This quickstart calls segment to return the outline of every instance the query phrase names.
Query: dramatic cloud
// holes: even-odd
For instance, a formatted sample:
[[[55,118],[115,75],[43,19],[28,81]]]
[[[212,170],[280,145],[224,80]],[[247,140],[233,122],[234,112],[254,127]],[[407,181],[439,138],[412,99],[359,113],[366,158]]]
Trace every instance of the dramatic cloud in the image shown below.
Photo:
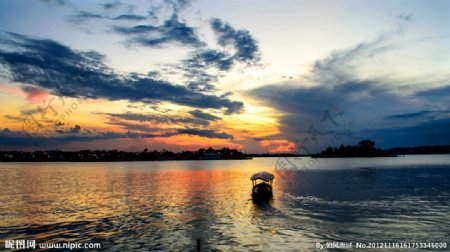
[[[322,150],[325,144],[337,145],[355,143],[369,137],[383,147],[450,142],[447,132],[450,109],[449,62],[446,56],[450,50],[444,13],[436,11],[433,19],[425,20],[422,6],[414,6],[406,11],[394,7],[389,15],[373,15],[362,24],[352,26],[362,13],[346,10],[344,22],[335,17],[323,22],[314,23],[318,17],[298,14],[291,17],[261,12],[248,5],[241,12],[254,12],[252,16],[267,15],[266,32],[253,33],[243,20],[232,13],[230,6],[222,6],[220,16],[231,18],[227,20],[206,13],[212,9],[202,3],[191,4],[190,0],[125,1],[117,0],[84,3],[68,0],[41,0],[29,5],[29,11],[17,11],[21,4],[4,4],[4,10],[18,15],[5,15],[4,31],[17,30],[14,24],[23,24],[23,34],[40,34],[57,38],[65,43],[0,31],[0,90],[7,103],[2,114],[5,130],[0,129],[0,140],[14,146],[32,146],[40,143],[17,130],[26,130],[25,119],[35,117],[41,125],[35,127],[45,140],[45,146],[106,146],[116,147],[149,144],[166,148],[208,145],[236,144],[232,136],[249,151],[290,152],[306,147],[312,152]],[[76,116],[56,121],[51,119],[52,111],[43,108],[51,98],[83,101]],[[314,24],[314,28],[293,32],[301,20],[293,21],[300,16],[304,24]],[[243,112],[245,104],[233,96],[248,101],[250,108],[244,115],[225,116]],[[54,104],[56,109],[67,113],[70,106]],[[49,29],[35,30],[40,23],[48,24]],[[377,32],[388,24],[392,27],[377,36]],[[332,31],[341,29],[345,24],[346,30],[340,35]],[[423,22],[437,29],[423,29]],[[88,36],[93,41],[79,41]],[[354,40],[374,36],[371,40]],[[340,49],[335,46],[353,45]],[[276,27],[271,21],[278,18]],[[138,72],[124,72],[131,68]],[[124,56],[123,49],[131,51]],[[98,51],[88,51],[89,46]]]
[[[79,133],[81,129],[82,128],[78,125],[75,125],[74,127],[70,129],[70,132],[73,133]]]
[[[135,133],[130,131],[124,132],[116,132],[112,131],[102,132],[96,132],[86,131],[82,133],[80,125],[76,125],[73,127],[66,131],[60,130],[54,132],[60,133],[53,136],[40,134],[30,135],[20,131],[13,131],[6,128],[0,131],[0,140],[1,144],[0,149],[4,150],[20,148],[48,148],[54,148],[76,142],[89,142],[101,140],[126,139],[158,138],[163,137],[168,137],[187,134],[209,138],[224,139],[233,139],[233,136],[223,132],[222,133],[211,130],[191,129],[181,129],[166,133],[161,134],[145,133]]]
[[[158,114],[159,115],[151,114],[145,114],[126,112],[128,113],[109,113],[105,114],[113,118],[118,118],[122,119],[143,122],[150,122],[158,124],[189,124],[196,125],[205,126],[209,125],[209,121],[202,118],[194,118],[177,116],[173,116]]]
[[[238,62],[243,62],[247,64],[254,63],[260,59],[255,59],[251,61],[242,58],[236,54],[231,54],[225,51],[213,49],[204,49],[202,48],[192,53],[190,57],[184,60],[180,66],[177,66],[184,72],[184,76],[188,81],[189,85],[193,88],[199,90],[213,90],[214,86],[209,83],[216,82],[222,73],[228,71]],[[216,69],[220,72],[213,74],[207,72],[211,69]]]
[[[371,81],[353,81],[330,87],[324,86],[316,86],[312,87],[291,85],[271,85],[259,88],[251,92],[254,96],[259,97],[262,101],[278,109],[283,115],[281,122],[283,132],[296,136],[307,131],[309,126],[318,122],[323,116],[324,111],[337,108],[347,114],[346,116],[356,117],[363,116],[363,119],[360,119],[360,123],[364,123],[367,119],[367,113],[380,113],[375,108],[381,108],[388,104],[396,104],[397,106],[401,104],[398,97],[378,87],[377,82]],[[335,127],[331,124],[327,124],[326,127]]]
[[[120,127],[125,130],[130,131],[137,131],[149,133],[152,133],[160,131],[160,129],[158,128],[152,127],[145,124],[139,123],[134,123],[127,121],[123,121],[116,120],[112,118],[110,122],[108,122],[108,124],[115,125]]]
[[[124,3],[120,1],[110,2],[99,4],[104,11],[93,12],[82,10],[77,12],[68,19],[71,22],[79,25],[89,21],[101,20],[104,21],[114,21],[116,26],[111,22],[107,22],[108,26],[111,25],[116,32],[128,37],[131,31],[133,31],[135,38],[127,41],[150,46],[157,46],[165,43],[178,42],[183,45],[186,41],[190,45],[201,45],[200,40],[196,38],[195,29],[180,21],[178,17],[178,13],[189,5],[191,1],[183,0],[166,0],[161,3],[150,2],[146,15],[142,15],[134,14],[137,6],[133,4]],[[146,34],[136,35],[134,27],[122,27],[123,21],[154,28],[150,30],[146,29]],[[170,18],[161,25],[142,25],[142,21],[158,21],[159,16],[165,16],[169,13]],[[114,16],[111,15],[112,11],[124,11],[125,13]],[[189,38],[183,39],[182,36],[189,36]],[[118,21],[121,25],[117,25]]]
[[[86,11],[80,11],[69,19],[71,22],[79,24],[88,21],[93,20],[106,19],[107,17],[100,14],[90,12]]]
[[[181,70],[185,79],[191,89],[202,91],[210,91],[216,89],[212,83],[217,81],[221,73],[208,73],[209,68],[214,68],[220,71],[226,71],[230,69],[234,64],[234,60],[232,56],[225,52],[220,51],[212,49],[199,49],[191,54],[189,58],[182,61],[182,64],[174,66],[176,69]]]
[[[32,149],[41,148],[53,148],[75,142],[90,142],[100,140],[105,140],[129,138],[131,139],[142,138],[148,138],[161,137],[161,135],[150,134],[146,133],[134,133],[129,131],[124,133],[110,131],[106,132],[84,133],[79,132],[80,128],[77,124],[71,131],[60,131],[58,135],[52,136],[35,134],[37,135],[30,135],[20,131],[13,131],[6,128],[0,131],[0,141],[2,144],[0,148],[4,150],[20,148],[34,148]]]
[[[204,120],[213,121],[221,119],[222,118],[206,113],[199,110],[194,110],[189,112],[191,114],[197,118],[204,119]]]
[[[74,126],[74,127],[67,129],[55,129],[55,133],[56,132],[60,134],[76,134],[80,133],[81,130],[81,126],[77,125]],[[65,124],[61,124],[58,126],[62,126]]]
[[[420,97],[422,97],[430,99],[437,99],[450,100],[450,84],[447,85],[442,87],[440,87],[432,88],[427,90],[423,90],[416,93]]]
[[[22,87],[22,89],[27,95],[26,99],[29,101],[36,102],[34,103],[41,102],[48,96],[48,93],[46,91],[36,87],[30,85],[26,85]]]
[[[401,81],[397,82],[383,77],[366,77],[359,72],[362,62],[371,60],[376,56],[382,56],[392,49],[388,42],[389,36],[381,36],[375,40],[360,44],[347,50],[337,51],[325,58],[315,62],[310,72],[295,80],[278,84],[267,85],[248,92],[261,102],[280,111],[281,136],[292,141],[313,138],[317,144],[317,139],[321,137],[325,138],[333,134],[338,138],[349,130],[343,129],[343,120],[352,121],[352,131],[356,141],[365,138],[371,138],[385,147],[399,146],[397,138],[417,139],[416,144],[408,141],[408,145],[415,145],[424,141],[419,140],[426,137],[431,142],[448,143],[450,139],[447,134],[440,135],[430,132],[443,132],[439,129],[431,129],[446,122],[426,123],[427,120],[448,117],[448,108],[442,108],[438,110],[423,110],[424,105],[436,103],[431,97],[449,97],[450,89],[446,87],[437,88],[426,91],[414,92],[398,92],[399,87],[406,91],[409,87]],[[426,88],[426,80],[420,88]],[[384,132],[390,137],[382,137]],[[342,143],[342,137],[340,141],[334,144]],[[400,121],[397,119],[411,119]],[[411,113],[411,110],[419,111]]]
[[[150,12],[148,16],[145,16],[128,13],[126,14],[122,14],[114,17],[110,17],[106,15],[91,12],[85,11],[79,11],[68,20],[76,24],[80,24],[86,22],[96,20],[101,20],[122,21],[136,21],[134,22],[144,21],[151,17],[152,17]]]
[[[227,23],[220,19],[216,18],[211,20],[211,25],[218,38],[218,43],[222,46],[232,46],[236,51],[234,58],[240,61],[243,61],[248,63],[255,62],[259,60],[258,47],[256,40],[252,37],[249,31],[245,30],[237,30]]]
[[[260,59],[260,54],[256,41],[247,30],[239,30],[234,28],[229,24],[219,19],[212,19],[210,22],[212,29],[217,36],[218,44],[224,48],[216,49],[208,48],[206,43],[198,37],[197,28],[190,26],[180,19],[178,13],[189,5],[191,1],[184,1],[166,0],[160,7],[151,7],[148,16],[144,16],[126,13],[113,18],[103,14],[81,11],[70,20],[75,23],[80,23],[91,20],[129,21],[138,24],[133,26],[126,26],[122,24],[112,24],[111,29],[116,33],[125,37],[125,45],[135,45],[160,48],[170,44],[175,44],[181,46],[187,46],[196,49],[188,55],[190,56],[179,64],[172,64],[169,71],[178,71],[184,78],[186,83],[189,88],[200,92],[207,91],[214,91],[214,86],[212,83],[217,81],[224,72],[228,71],[238,62],[249,65],[257,63]],[[155,14],[160,12],[164,8],[171,13],[170,17],[161,24],[156,24],[156,22],[147,22],[148,24],[140,22],[150,18],[154,20],[159,20]],[[117,3],[111,7],[122,4]],[[211,69],[216,71],[210,72]]]
[[[52,40],[39,40],[16,34],[8,34],[8,36],[1,36],[0,43],[16,50],[10,51],[0,50],[0,64],[9,70],[7,74],[11,81],[26,84],[34,84],[51,90],[57,95],[73,97],[81,97],[95,99],[102,98],[110,100],[127,100],[133,102],[140,102],[151,103],[157,101],[166,101],[181,105],[202,108],[225,109],[225,113],[237,113],[243,109],[243,103],[231,100],[225,97],[195,91],[181,85],[177,85],[132,73],[127,75],[118,74],[104,63],[104,56],[94,51],[80,52],[71,49]]]
[[[139,15],[131,14],[123,14],[113,18],[111,19],[116,20],[125,20],[138,21],[142,21],[148,19],[146,18],[148,17]]]
[[[114,1],[116,2],[111,2],[102,4],[101,6],[106,9],[108,10],[113,9],[115,9],[123,5],[123,3],[119,1]]]
[[[424,110],[424,111],[409,113],[398,114],[386,116],[386,119],[389,120],[402,119],[404,120],[409,119],[413,119],[422,117],[426,117],[428,119],[433,119],[437,116],[443,115],[444,116],[448,116],[446,115],[450,114],[450,111],[446,110],[446,111],[439,110],[435,111],[428,110]]]
[[[225,71],[230,69],[233,65],[235,60],[233,56],[225,52],[212,49],[204,50],[195,52],[190,58],[184,61],[187,68],[199,69],[203,69],[208,67],[213,66],[220,70]]]
[[[205,45],[205,43],[200,40],[195,29],[182,22],[180,22],[178,17],[175,13],[171,18],[167,20],[160,26],[150,25],[139,25],[131,27],[119,26],[114,26],[113,30],[118,33],[127,36],[127,41],[134,44],[152,47],[157,47],[171,43],[177,43],[181,45],[187,45],[197,47]]]
[[[233,136],[224,132],[220,133],[216,132],[212,130],[208,130],[192,129],[180,129],[179,131],[178,129],[178,134],[185,134],[194,135],[211,138],[228,139],[234,140],[233,139],[235,138]]]
[[[448,130],[450,127],[450,121],[449,117],[444,119],[440,119],[422,122],[412,126],[402,127],[382,128],[363,131],[359,134],[372,139],[376,139],[378,145],[385,148],[407,146],[441,145],[448,145],[450,142],[450,131]]]
[[[20,132],[16,132],[8,129],[9,128],[6,128],[0,131],[0,142],[2,143],[1,147],[3,150],[19,148],[30,147],[40,147],[41,143],[40,141],[34,138],[27,137],[26,135]]]
[[[210,83],[217,81],[219,77],[229,70],[238,63],[243,63],[247,65],[251,65],[259,62],[260,58],[257,43],[247,30],[237,30],[227,23],[219,19],[213,19],[211,22],[212,27],[217,36],[219,45],[226,47],[221,50],[201,47],[191,53],[189,57],[181,62],[183,63],[176,67],[184,72],[184,76],[188,82],[190,87],[197,90],[213,90],[214,86]],[[216,70],[212,75],[211,70]]]

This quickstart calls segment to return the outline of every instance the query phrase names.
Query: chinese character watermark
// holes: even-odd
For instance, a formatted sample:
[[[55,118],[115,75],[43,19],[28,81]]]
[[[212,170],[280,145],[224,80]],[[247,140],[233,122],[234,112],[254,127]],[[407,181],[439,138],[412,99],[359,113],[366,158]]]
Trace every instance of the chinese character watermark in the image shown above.
[[[314,154],[311,149],[324,149],[329,146],[334,146],[341,140],[342,136],[352,137],[352,129],[356,124],[353,119],[346,119],[344,111],[340,110],[337,107],[333,106],[331,108],[324,111],[319,122],[319,126],[328,122],[332,125],[332,128],[327,130],[319,130],[317,125],[311,125],[307,128],[303,137],[299,138],[295,141],[296,145],[296,154],[301,155],[296,157],[278,157],[274,169],[280,179],[281,182],[288,186],[292,185],[292,183],[296,181],[318,163],[318,159],[309,157]],[[309,156],[303,160],[302,166],[298,165],[298,161],[302,160],[302,156]]]
[[[60,126],[64,125],[73,114],[79,107],[82,102],[82,99],[78,99],[71,103],[66,103],[62,95],[57,97],[53,97],[47,101],[48,100],[43,100],[44,106],[37,106],[38,116],[35,116],[36,113],[31,112],[26,115],[22,122],[22,129],[27,137],[39,140],[43,140],[51,135],[54,130]],[[59,102],[59,106],[63,107],[62,111],[55,108],[54,101],[58,98]]]

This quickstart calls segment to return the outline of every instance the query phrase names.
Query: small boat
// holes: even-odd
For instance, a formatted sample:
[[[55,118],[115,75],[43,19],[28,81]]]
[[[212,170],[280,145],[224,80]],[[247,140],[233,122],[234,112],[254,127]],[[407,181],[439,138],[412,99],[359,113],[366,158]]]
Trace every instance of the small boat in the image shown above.
[[[274,177],[274,175],[270,173],[266,172],[258,172],[251,177],[252,183],[253,184],[252,195],[253,198],[262,199],[268,199],[272,198],[273,193],[272,192],[272,184]],[[263,181],[259,183],[258,182],[259,180]]]

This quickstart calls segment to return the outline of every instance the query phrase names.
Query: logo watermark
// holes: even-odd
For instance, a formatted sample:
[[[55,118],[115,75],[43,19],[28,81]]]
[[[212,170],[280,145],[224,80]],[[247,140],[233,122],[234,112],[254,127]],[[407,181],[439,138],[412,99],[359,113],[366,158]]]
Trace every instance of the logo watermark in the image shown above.
[[[5,240],[5,249],[17,250],[20,249],[67,249],[72,250],[77,249],[101,249],[101,243],[91,243],[71,242],[67,242],[45,243],[36,243],[36,240]]]
[[[33,111],[28,113],[25,117],[22,122],[22,129],[25,135],[30,138],[40,140],[39,143],[47,137],[51,136],[52,132],[68,122],[68,120],[79,107],[83,100],[79,99],[71,103],[66,103],[63,96],[59,96],[55,97],[51,97],[47,102],[47,100],[43,100],[44,106],[39,106]],[[59,105],[63,107],[63,109],[58,111],[52,104],[58,97]],[[41,118],[36,118],[34,115],[37,111]]]
[[[325,110],[324,111],[318,125],[311,124],[307,129],[304,136],[297,138],[295,142],[296,147],[295,154],[300,155],[296,157],[278,157],[274,169],[280,179],[281,182],[288,186],[292,185],[292,183],[296,181],[317,164],[318,160],[310,157],[306,158],[301,156],[309,156],[313,155],[312,149],[319,149],[323,150],[327,147],[336,145],[342,141],[343,135],[350,139],[352,136],[352,130],[356,123],[353,119],[346,119],[344,111],[340,110],[335,105],[330,108]],[[328,130],[319,130],[321,125],[327,123],[328,121],[332,126],[332,128]],[[300,166],[298,161],[302,160],[302,157],[305,162]]]

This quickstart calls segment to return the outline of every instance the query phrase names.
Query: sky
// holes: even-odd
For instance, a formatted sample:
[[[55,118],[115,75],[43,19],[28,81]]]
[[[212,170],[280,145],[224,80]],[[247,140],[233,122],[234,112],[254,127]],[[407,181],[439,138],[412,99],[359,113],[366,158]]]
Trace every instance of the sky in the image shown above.
[[[372,139],[380,148],[450,144],[450,15],[450,2],[445,0],[317,0],[274,1],[264,0],[229,1],[183,0],[136,1],[2,0],[0,6],[0,150],[46,150],[117,149],[126,151],[155,150],[165,149],[174,151],[229,147],[249,153],[279,153],[283,152],[314,153],[328,146],[355,144],[364,139]]]

